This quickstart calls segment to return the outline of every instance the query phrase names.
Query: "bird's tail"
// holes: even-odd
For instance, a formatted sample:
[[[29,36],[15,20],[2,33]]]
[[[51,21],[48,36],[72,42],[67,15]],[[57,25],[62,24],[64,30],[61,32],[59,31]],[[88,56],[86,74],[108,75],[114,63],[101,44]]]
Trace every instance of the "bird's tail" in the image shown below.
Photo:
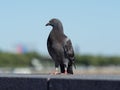
[[[76,65],[75,62],[72,62],[75,69],[76,69]]]
[[[73,59],[72,58],[71,63],[74,67],[76,69],[75,59]]]
[[[70,64],[74,66],[75,70],[76,69],[75,58],[76,57],[71,57],[73,58],[69,58],[70,62]]]

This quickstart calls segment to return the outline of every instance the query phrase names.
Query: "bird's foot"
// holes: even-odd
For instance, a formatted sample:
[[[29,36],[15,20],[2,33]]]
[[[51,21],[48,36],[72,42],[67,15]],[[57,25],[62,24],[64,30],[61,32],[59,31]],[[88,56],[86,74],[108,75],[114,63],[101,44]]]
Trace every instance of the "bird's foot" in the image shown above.
[[[64,74],[67,75],[68,74],[66,70],[65,70]]]
[[[62,72],[61,75],[67,75],[68,74],[66,70],[63,74]]]
[[[67,72],[67,68],[65,66],[65,70],[64,74],[67,75],[68,73]]]
[[[52,72],[51,75],[57,75],[61,73],[58,72],[58,68],[56,68],[55,71]]]
[[[51,75],[57,75],[61,73],[54,71],[56,72],[52,72]]]

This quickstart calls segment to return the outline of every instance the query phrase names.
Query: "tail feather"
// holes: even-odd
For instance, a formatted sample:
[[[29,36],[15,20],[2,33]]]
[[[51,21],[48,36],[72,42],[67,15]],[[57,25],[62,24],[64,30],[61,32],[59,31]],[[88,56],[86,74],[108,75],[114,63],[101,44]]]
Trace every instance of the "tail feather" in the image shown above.
[[[76,69],[76,65],[77,64],[73,63],[74,68]]]

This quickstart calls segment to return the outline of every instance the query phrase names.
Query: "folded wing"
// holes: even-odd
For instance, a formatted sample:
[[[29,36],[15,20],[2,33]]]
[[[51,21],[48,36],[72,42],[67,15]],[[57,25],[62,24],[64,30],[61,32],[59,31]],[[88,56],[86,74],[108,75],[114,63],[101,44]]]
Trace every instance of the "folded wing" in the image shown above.
[[[64,47],[63,45],[65,58],[69,59],[70,63],[73,64],[75,59],[74,56],[74,52],[72,44],[70,39],[68,38],[66,38],[64,42]]]

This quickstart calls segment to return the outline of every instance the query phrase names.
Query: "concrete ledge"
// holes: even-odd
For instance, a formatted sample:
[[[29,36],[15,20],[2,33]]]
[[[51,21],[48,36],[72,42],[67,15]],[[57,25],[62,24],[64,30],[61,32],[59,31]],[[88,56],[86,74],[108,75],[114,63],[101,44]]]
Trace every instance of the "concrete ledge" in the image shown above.
[[[30,75],[14,74],[0,74],[0,90],[120,90],[120,76],[118,75]]]
[[[120,81],[115,81],[101,80],[85,80],[81,79],[83,80],[77,79],[73,80],[75,79],[68,79],[70,80],[66,79],[51,79],[49,86],[50,89],[49,90],[120,90]],[[62,86],[62,89],[61,88]]]
[[[14,76],[10,75],[3,75],[5,76],[1,75],[0,76],[0,90],[47,90],[47,79],[45,78],[40,77],[38,78],[30,76],[32,77],[27,76],[29,77],[26,76],[28,75],[12,75]]]
[[[49,85],[49,90],[116,90],[120,90],[120,76],[118,75],[70,75],[68,76],[55,76],[51,78]],[[62,89],[61,88],[62,86]]]

